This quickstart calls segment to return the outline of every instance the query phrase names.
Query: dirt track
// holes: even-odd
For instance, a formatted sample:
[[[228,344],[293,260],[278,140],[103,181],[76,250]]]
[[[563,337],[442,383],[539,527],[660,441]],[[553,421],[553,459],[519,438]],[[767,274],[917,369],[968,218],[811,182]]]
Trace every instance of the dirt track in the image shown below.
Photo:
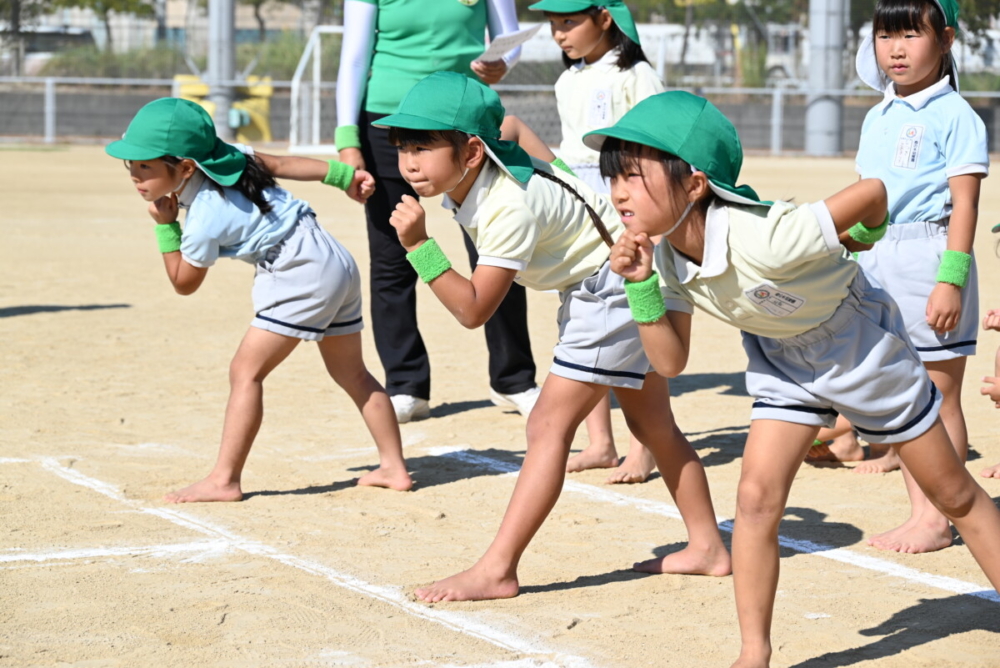
[[[424,288],[419,314],[433,363],[432,419],[401,427],[416,490],[407,494],[353,486],[351,481],[377,459],[351,401],[328,380],[314,347],[303,346],[266,381],[266,417],[244,475],[244,503],[167,507],[159,497],[204,475],[215,457],[226,395],[228,362],[250,320],[250,266],[220,261],[196,295],[180,299],[165,279],[143,204],[130,189],[124,168],[95,146],[52,150],[5,148],[0,154],[5,257],[0,284],[0,666],[678,666],[728,666],[739,650],[731,579],[636,575],[628,570],[633,562],[674,549],[686,536],[659,478],[639,486],[607,488],[599,470],[571,475],[562,499],[521,562],[522,595],[502,602],[426,605],[410,601],[411,589],[470,565],[494,537],[524,445],[522,418],[490,405],[482,333],[463,330]],[[990,601],[957,592],[989,588],[965,546],[926,555],[885,554],[864,546],[863,536],[895,526],[907,516],[906,496],[899,474],[859,476],[844,468],[806,467],[799,473],[782,530],[787,542],[775,620],[775,666],[994,667],[1000,664],[1000,598]],[[702,315],[696,318],[690,370],[672,384],[678,421],[705,460],[718,514],[731,518],[750,403],[744,393],[739,335]],[[767,198],[811,201],[855,179],[852,160],[750,159],[742,177]],[[979,379],[990,372],[1000,334],[987,332],[969,365],[965,394],[975,472],[1000,460],[999,413],[978,394]],[[367,266],[362,210],[339,193],[312,183],[291,188],[315,207],[321,222]],[[989,228],[1000,220],[1000,197],[989,179],[985,183],[977,246],[984,308],[1000,306],[1000,260],[994,256]],[[531,327],[541,380],[551,360],[556,295],[530,294]],[[451,258],[464,258],[456,225],[432,202],[429,223]],[[369,331],[364,333],[367,363],[380,375]],[[614,413],[621,453],[627,442],[620,410]],[[992,497],[1000,497],[1000,480],[983,482]]]

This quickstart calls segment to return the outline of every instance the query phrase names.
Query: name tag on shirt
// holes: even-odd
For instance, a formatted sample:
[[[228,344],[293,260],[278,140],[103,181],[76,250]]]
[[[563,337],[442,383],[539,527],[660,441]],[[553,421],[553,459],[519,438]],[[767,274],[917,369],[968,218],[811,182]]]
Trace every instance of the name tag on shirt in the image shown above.
[[[599,128],[604,127],[611,123],[611,89],[602,88],[598,89],[592,89],[588,109],[588,125]]]
[[[753,302],[775,317],[786,317],[794,313],[807,302],[804,298],[785,291],[780,290],[773,286],[766,284],[762,284],[744,292],[745,295]]]
[[[917,167],[919,155],[922,146],[922,142],[925,126],[912,124],[909,124],[902,127],[896,147],[893,166],[897,168],[915,170]]]

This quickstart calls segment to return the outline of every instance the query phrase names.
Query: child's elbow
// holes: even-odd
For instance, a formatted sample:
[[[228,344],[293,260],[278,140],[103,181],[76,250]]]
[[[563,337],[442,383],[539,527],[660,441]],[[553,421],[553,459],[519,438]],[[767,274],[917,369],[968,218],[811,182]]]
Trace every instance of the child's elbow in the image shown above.
[[[464,327],[471,330],[476,329],[483,326],[490,317],[479,314],[464,312],[455,314],[460,324]]]
[[[666,378],[675,378],[682,374],[686,367],[687,359],[687,355],[666,355],[656,359],[651,359],[651,363],[657,374]]]

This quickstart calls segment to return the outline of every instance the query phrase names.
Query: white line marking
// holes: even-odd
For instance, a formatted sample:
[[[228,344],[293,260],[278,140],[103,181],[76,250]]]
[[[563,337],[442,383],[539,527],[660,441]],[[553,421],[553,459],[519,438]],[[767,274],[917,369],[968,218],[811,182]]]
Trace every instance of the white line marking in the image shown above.
[[[0,458],[0,464],[28,463],[33,460],[28,459],[14,458]]]
[[[33,561],[37,562],[74,560],[81,559],[93,559],[105,557],[132,556],[151,556],[155,557],[192,552],[224,553],[230,548],[229,544],[221,540],[213,540],[174,544],[108,548],[92,548],[65,550],[36,553],[28,553],[18,550],[10,550],[0,554],[0,563],[7,563],[23,561]]]
[[[569,668],[586,668],[591,665],[586,659],[541,648],[536,643],[492,627],[487,623],[469,619],[469,615],[436,609],[410,601],[399,587],[378,586],[340,572],[323,564],[281,552],[266,544],[240,536],[200,518],[174,509],[146,506],[140,502],[124,497],[115,486],[66,467],[54,458],[42,458],[41,463],[44,468],[67,481],[90,489],[139,511],[160,517],[178,525],[223,541],[230,547],[258,556],[265,557],[311,574],[321,576],[338,586],[381,601],[412,615],[441,625],[456,632],[479,639],[502,649],[523,654],[548,655],[560,665]]]
[[[779,542],[781,546],[798,552],[815,555],[854,566],[874,571],[952,593],[966,594],[1000,604],[1000,594],[992,590],[986,590],[980,585],[949,577],[924,572],[886,560],[858,553],[847,549],[779,536]],[[564,489],[606,503],[622,506],[630,506],[644,512],[679,519],[680,514],[677,508],[667,503],[649,500],[600,489],[591,485],[568,481],[564,483]],[[428,449],[433,455],[444,456],[506,474],[516,474],[520,467],[515,464],[494,459],[466,449],[450,447]],[[721,529],[732,533],[732,520],[717,517]]]

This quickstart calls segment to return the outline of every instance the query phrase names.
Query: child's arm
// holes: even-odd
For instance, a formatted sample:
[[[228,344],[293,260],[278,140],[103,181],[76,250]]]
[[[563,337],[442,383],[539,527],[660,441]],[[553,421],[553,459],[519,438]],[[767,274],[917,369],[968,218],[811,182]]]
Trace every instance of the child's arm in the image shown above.
[[[981,394],[989,397],[995,404],[995,408],[1000,408],[1000,348],[998,348],[995,355],[994,370],[994,377],[984,377],[982,381],[988,385],[981,388]],[[987,313],[983,320],[983,330],[989,330],[1000,331],[1000,309],[990,309]]]
[[[552,164],[557,158],[548,146],[531,128],[518,117],[513,115],[507,115],[501,125],[501,140],[516,142],[521,148],[531,156]]]
[[[866,228],[876,228],[884,223],[887,212],[887,195],[884,184],[878,179],[870,178],[860,180],[854,183],[824,200],[833,220],[838,234],[843,242],[851,227],[859,222]]]
[[[183,295],[193,294],[201,285],[209,268],[195,267],[183,260],[181,252],[177,250],[162,253],[167,275],[177,293]],[[178,204],[176,195],[172,194],[149,204],[149,213],[159,227],[157,229],[159,239],[161,230],[166,230],[168,226],[175,226],[178,213]],[[179,245],[179,231],[177,235],[177,245]]]
[[[326,161],[296,156],[280,156],[261,153],[255,151],[254,155],[274,177],[300,181],[318,181],[343,189],[353,200],[364,203],[374,191],[374,177],[365,170],[356,170],[349,165],[334,160]]]
[[[961,315],[961,293],[967,274],[977,222],[981,174],[967,174],[948,178],[952,199],[952,211],[948,227],[947,248],[938,273],[937,282],[928,300],[925,314],[928,325],[939,334],[951,331],[957,326]],[[958,275],[949,272],[949,264],[956,261],[965,264],[965,271]]]
[[[638,328],[644,349],[650,362],[658,374],[669,378],[678,376],[684,369],[688,360],[690,346],[691,314],[669,311],[654,321],[640,323]],[[636,234],[626,229],[619,238],[611,252],[611,269],[626,279],[628,292],[630,285],[656,279],[655,285],[648,288],[655,291],[653,298],[661,298],[658,279],[653,268],[653,243],[645,233]],[[636,309],[630,292],[630,305],[635,315]]]
[[[472,329],[483,325],[493,314],[508,291],[516,275],[516,270],[492,266],[478,265],[470,281],[449,268],[427,281],[429,286],[438,298],[463,326]],[[426,231],[424,210],[416,199],[408,195],[403,195],[403,199],[397,206],[389,221],[397,231],[400,243],[409,253],[413,253],[429,241]],[[437,259],[450,264],[439,250]]]

